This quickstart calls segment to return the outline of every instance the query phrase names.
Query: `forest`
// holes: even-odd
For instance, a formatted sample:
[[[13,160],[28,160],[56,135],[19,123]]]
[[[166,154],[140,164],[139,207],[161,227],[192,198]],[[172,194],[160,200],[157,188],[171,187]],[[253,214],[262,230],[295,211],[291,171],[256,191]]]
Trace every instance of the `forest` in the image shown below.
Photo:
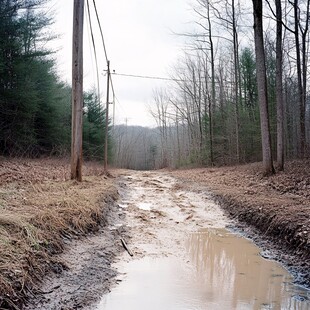
[[[230,165],[264,160],[264,150],[269,149],[269,162],[276,161],[279,169],[283,169],[285,159],[304,158],[309,156],[310,132],[310,115],[308,89],[309,1],[286,1],[264,2],[263,7],[253,10],[251,5],[242,1],[229,0],[221,1],[196,0],[192,6],[196,16],[194,33],[177,34],[188,38],[183,58],[177,60],[171,73],[171,80],[166,87],[154,90],[151,112],[157,123],[157,128],[134,128],[122,125],[109,128],[109,162],[115,166],[142,169],[151,169],[167,167]],[[71,86],[61,81],[57,74],[54,51],[46,48],[46,43],[54,39],[51,30],[54,20],[42,9],[47,0],[15,1],[0,1],[0,125],[0,155],[15,157],[66,156],[70,154],[71,133]],[[99,160],[103,158],[104,148],[105,112],[94,88],[84,92],[83,124],[83,158]],[[263,78],[264,84],[258,88],[259,76]],[[255,31],[253,31],[253,12],[255,17]],[[259,50],[259,41],[264,47]]]
[[[55,38],[51,31],[53,20],[44,12],[43,5],[49,1],[44,0],[18,1],[0,1],[0,129],[0,154],[4,156],[15,157],[65,156],[70,155],[71,135],[71,86],[61,81],[57,74],[57,69],[55,63],[55,52],[46,48],[46,43]],[[105,129],[105,112],[99,103],[98,97],[95,90],[84,91],[83,130],[83,142],[84,158],[98,160],[103,158],[103,140]]]
[[[219,1],[197,0],[194,7],[197,17],[197,33],[182,34],[190,39],[183,58],[179,59],[170,77],[174,80],[166,88],[154,89],[154,107],[151,111],[159,126],[149,135],[148,156],[150,162],[156,152],[156,168],[201,165],[227,165],[262,161],[262,139],[261,120],[266,117],[267,136],[270,136],[271,155],[281,170],[285,159],[305,158],[309,156],[310,128],[310,116],[308,88],[309,12],[309,1],[286,1],[264,2],[264,18],[262,22],[266,29],[262,34],[264,67],[263,74],[266,79],[266,112],[264,116],[260,115],[260,101],[258,89],[258,61],[253,29],[252,10],[250,4],[239,1]],[[129,130],[128,135],[134,140],[136,129]],[[147,130],[141,136],[149,134]],[[143,143],[140,151],[146,147]],[[125,160],[121,165],[128,165]]]
[[[171,76],[174,80],[168,87],[154,90],[154,107],[151,112],[157,121],[157,150],[159,158],[156,167],[192,165],[230,165],[258,161],[262,159],[262,133],[260,121],[266,117],[267,136],[270,136],[270,145],[272,158],[277,161],[279,169],[283,169],[283,159],[304,158],[309,156],[310,128],[310,116],[308,88],[309,12],[309,1],[286,1],[264,2],[264,13],[261,17],[265,30],[262,34],[263,48],[261,55],[265,65],[262,76],[266,78],[266,114],[262,117],[260,110],[260,98],[257,83],[260,57],[257,53],[256,34],[254,36],[251,4],[240,1],[219,1],[197,0],[194,7],[197,17],[196,23],[198,27],[197,33],[182,34],[191,38],[183,58],[179,60]],[[148,145],[151,153],[153,145]]]

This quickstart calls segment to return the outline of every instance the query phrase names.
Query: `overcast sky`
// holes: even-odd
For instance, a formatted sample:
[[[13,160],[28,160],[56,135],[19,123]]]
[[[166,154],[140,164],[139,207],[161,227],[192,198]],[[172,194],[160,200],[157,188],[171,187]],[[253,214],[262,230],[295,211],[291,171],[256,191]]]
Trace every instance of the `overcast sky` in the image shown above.
[[[169,72],[180,56],[184,47],[184,37],[175,35],[172,33],[183,33],[189,31],[193,28],[193,15],[190,4],[192,0],[97,0],[96,2],[101,21],[109,60],[111,61],[111,70],[120,73],[153,76],[168,77]],[[167,83],[162,81],[124,77],[113,75],[115,93],[117,97],[115,119],[117,124],[126,122],[130,125],[136,125],[151,126],[155,124],[155,120],[151,117],[148,111],[148,106],[152,104],[152,93],[153,89]],[[55,13],[55,23],[53,27],[61,37],[53,43],[53,48],[58,49],[57,58],[59,75],[63,79],[71,84],[72,22],[73,0],[53,0],[52,8]],[[85,90],[96,84],[96,74],[87,18],[85,14],[84,39],[84,76]],[[105,103],[106,82],[103,69],[106,69],[105,59],[94,13],[92,15],[92,22],[95,29],[95,36],[101,79],[100,83],[101,87],[102,99]],[[92,8],[92,0],[89,1]]]

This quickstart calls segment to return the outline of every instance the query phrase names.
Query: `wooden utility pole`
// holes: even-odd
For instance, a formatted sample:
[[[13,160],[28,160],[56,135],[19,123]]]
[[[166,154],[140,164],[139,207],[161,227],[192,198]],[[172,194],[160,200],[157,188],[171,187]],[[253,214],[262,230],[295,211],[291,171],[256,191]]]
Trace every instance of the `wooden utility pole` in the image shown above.
[[[106,109],[105,114],[106,112],[105,129],[105,136],[104,153],[104,171],[107,172],[108,160],[108,132],[109,114],[109,93],[110,75],[110,62],[108,59],[107,66],[107,86],[106,105]]]
[[[83,110],[83,33],[84,11],[84,0],[74,0],[73,21],[72,68],[72,126],[71,155],[71,179],[75,179],[82,182],[82,132]]]

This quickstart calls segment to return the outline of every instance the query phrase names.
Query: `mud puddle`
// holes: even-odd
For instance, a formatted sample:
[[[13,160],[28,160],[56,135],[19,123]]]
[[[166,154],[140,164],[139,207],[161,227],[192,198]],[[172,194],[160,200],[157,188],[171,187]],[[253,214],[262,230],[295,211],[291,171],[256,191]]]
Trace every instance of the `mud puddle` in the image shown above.
[[[132,233],[132,239],[129,244],[135,254],[133,260],[125,253],[115,266],[122,275],[118,279],[118,284],[107,294],[103,296],[95,310],[136,309],[160,310],[241,309],[310,309],[310,292],[293,284],[292,276],[276,262],[262,258],[259,254],[260,250],[250,241],[224,228],[231,223],[223,214],[219,206],[215,204],[204,190],[197,188],[190,190],[186,189],[172,178],[159,173],[136,173],[125,178],[121,195],[120,204],[127,214],[128,224]]]
[[[259,249],[250,241],[223,229],[203,230],[190,235],[184,246],[188,256],[188,262],[173,256],[158,258],[147,257],[132,261],[122,268],[127,274],[119,285],[110,293],[104,296],[96,309],[101,310],[132,309],[164,310],[173,309],[177,310],[204,309],[294,309],[306,310],[310,308],[310,292],[300,287],[292,285],[292,276],[276,262],[264,259],[259,254]]]

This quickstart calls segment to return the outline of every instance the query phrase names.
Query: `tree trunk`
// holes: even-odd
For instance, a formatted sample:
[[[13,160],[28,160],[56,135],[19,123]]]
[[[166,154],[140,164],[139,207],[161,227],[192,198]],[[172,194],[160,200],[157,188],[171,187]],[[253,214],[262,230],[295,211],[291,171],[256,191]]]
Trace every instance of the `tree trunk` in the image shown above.
[[[308,0],[307,1],[307,10],[306,8],[307,16],[305,22],[305,26],[303,30],[301,30],[302,36],[302,87],[303,85],[302,92],[302,103],[300,107],[301,130],[301,137],[302,141],[303,141],[301,145],[303,149],[302,150],[302,156],[304,157],[307,150],[306,135],[306,109],[307,87],[307,71],[308,73],[307,65],[308,59],[307,44],[308,43],[307,39],[309,27],[309,15],[310,17],[309,11],[310,1]]]
[[[298,0],[294,0],[294,14],[295,22],[294,20],[295,26],[294,33],[295,37],[296,57],[297,74],[298,88],[298,97],[300,116],[299,114],[300,120],[300,125],[299,150],[299,157],[302,158],[304,157],[305,139],[305,127],[303,97],[302,73],[301,70],[300,48],[299,35],[299,25],[300,27],[299,19],[299,15]]]
[[[238,46],[238,40],[236,24],[235,9],[235,2],[236,1],[232,0],[232,23],[233,39],[233,43],[234,65],[234,75],[235,83],[234,87],[235,103],[235,120],[236,142],[236,155],[237,163],[241,162],[240,161],[240,147],[239,130],[240,126],[239,115],[239,67]]]
[[[210,16],[210,7],[208,2],[207,11],[208,22],[209,32],[209,39],[211,58],[211,84],[212,89],[211,94],[211,100],[209,103],[209,125],[210,145],[210,163],[212,167],[214,164],[214,160],[213,141],[214,137],[213,136],[213,112],[212,105],[214,108],[215,104],[215,99],[216,95],[215,90],[215,68],[214,49],[212,35],[212,26]]]
[[[261,133],[262,139],[263,167],[264,175],[269,175],[274,173],[271,146],[270,128],[268,106],[267,85],[265,55],[263,37],[263,19],[262,15],[263,11],[262,4],[262,0],[252,0],[253,5],[254,25],[255,52],[256,56],[257,81],[260,112]]]
[[[282,13],[281,0],[275,0],[276,8],[277,29],[276,36],[276,90],[277,112],[277,165],[279,170],[282,171],[284,168],[284,129],[283,120],[284,116],[283,95],[283,87],[282,64]]]

